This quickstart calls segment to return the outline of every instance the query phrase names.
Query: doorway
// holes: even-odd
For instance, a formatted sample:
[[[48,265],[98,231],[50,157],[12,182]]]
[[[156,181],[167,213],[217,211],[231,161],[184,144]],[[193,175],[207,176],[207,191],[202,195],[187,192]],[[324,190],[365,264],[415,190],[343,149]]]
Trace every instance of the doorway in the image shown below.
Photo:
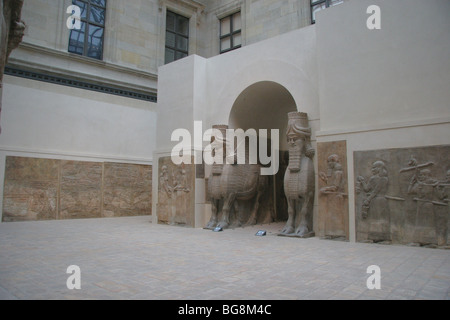
[[[283,86],[275,82],[269,81],[261,81],[251,85],[241,92],[235,101],[231,110],[228,123],[230,129],[242,129],[245,131],[249,129],[255,129],[257,133],[262,129],[266,129],[270,132],[271,129],[279,129],[279,171],[274,175],[269,177],[268,182],[267,195],[260,204],[260,216],[265,217],[271,217],[276,221],[283,221],[287,220],[287,202],[284,193],[283,182],[285,173],[288,163],[288,148],[285,134],[288,120],[287,115],[290,112],[297,111],[297,107],[294,99],[287,89]],[[257,221],[262,223],[268,221]]]

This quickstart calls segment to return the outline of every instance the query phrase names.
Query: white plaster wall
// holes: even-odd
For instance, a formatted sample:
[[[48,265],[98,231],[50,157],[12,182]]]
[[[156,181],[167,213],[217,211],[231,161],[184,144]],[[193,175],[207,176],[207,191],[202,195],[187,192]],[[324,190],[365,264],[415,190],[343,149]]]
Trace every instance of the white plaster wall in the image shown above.
[[[156,104],[148,102],[95,92],[9,76],[5,76],[4,80],[1,122],[2,131],[0,135],[0,194],[3,194],[3,188],[5,161],[6,156],[15,156],[92,161],[106,161],[130,163],[152,164],[152,158],[156,143]]]
[[[283,86],[292,96],[299,111],[307,112],[312,126],[319,130],[319,102],[315,31],[315,27],[311,26],[291,32],[208,59],[193,55],[158,68],[158,111],[157,152],[169,153],[175,144],[170,141],[171,133],[178,128],[185,128],[193,133],[193,121],[203,121],[203,131],[215,124],[227,124],[233,106],[236,100],[243,91],[254,84],[263,81],[271,81]],[[256,113],[251,116],[261,117],[265,115]]]
[[[262,81],[273,81],[285,87],[292,95],[299,111],[307,112],[312,121],[319,119],[318,78],[316,64],[316,52],[315,27],[311,26],[297,30],[211,58],[208,62],[208,90],[210,94],[209,99],[208,119],[212,122],[227,123],[232,106],[242,91],[253,84]]]
[[[423,121],[450,119],[450,18],[450,0],[397,0],[393,1],[377,0],[356,0],[323,10],[317,14],[317,44],[320,91],[320,109],[321,131],[349,131],[414,121],[419,124]],[[369,30],[365,24],[369,16],[366,11],[370,5],[378,5],[381,10],[381,30]]]
[[[308,113],[312,125],[318,128],[319,112],[318,77],[316,63],[315,28],[312,26],[291,32],[208,59],[193,55],[158,68],[158,108],[157,153],[170,153],[172,147],[178,142],[170,142],[172,131],[179,128],[186,128],[193,134],[193,121],[203,121],[203,131],[215,124],[227,124],[234,103],[241,93],[250,86],[261,81],[273,81],[286,88],[292,96],[299,111]],[[253,117],[265,116],[256,112]]]
[[[159,71],[158,86],[158,107],[157,112],[158,116],[157,133],[157,152],[170,153],[171,149],[179,142],[171,142],[171,137],[173,130],[181,128],[186,129],[190,131],[193,139],[193,130],[194,120],[202,120],[203,115],[207,106],[206,102],[205,77],[206,59],[195,55],[192,55],[185,58],[160,67]]]
[[[2,131],[0,138],[0,147],[5,148],[11,148],[29,151],[62,153],[98,157],[121,159],[128,159],[147,162],[151,160],[155,144],[156,116],[155,103],[126,98],[36,81],[7,76],[3,92]]]

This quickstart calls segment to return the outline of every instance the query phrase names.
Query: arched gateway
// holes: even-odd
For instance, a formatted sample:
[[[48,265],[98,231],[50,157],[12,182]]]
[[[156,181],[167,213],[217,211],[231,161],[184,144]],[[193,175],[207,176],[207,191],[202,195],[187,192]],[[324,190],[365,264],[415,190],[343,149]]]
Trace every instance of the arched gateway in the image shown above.
[[[283,189],[283,180],[287,165],[287,145],[285,137],[287,122],[287,113],[297,111],[296,104],[292,96],[286,88],[276,82],[268,81],[260,81],[249,86],[241,92],[233,104],[229,117],[227,128],[235,132],[240,131],[245,134],[245,140],[240,140],[235,136],[231,142],[228,134],[223,146],[227,154],[236,156],[239,152],[240,144],[245,143],[245,164],[238,164],[237,158],[230,161],[217,169],[212,171],[209,177],[208,199],[212,205],[212,216],[207,226],[209,228],[218,227],[239,226],[247,224],[264,223],[287,219],[287,204]],[[272,163],[266,163],[255,155],[258,160],[256,164],[250,165],[252,153],[270,155]],[[270,176],[257,176],[261,165],[268,165],[276,168]],[[256,176],[246,177],[254,171]],[[274,158],[278,159],[276,165],[273,164]],[[223,132],[225,126],[218,126]],[[234,145],[230,151],[230,142]],[[243,167],[245,172],[241,172]]]

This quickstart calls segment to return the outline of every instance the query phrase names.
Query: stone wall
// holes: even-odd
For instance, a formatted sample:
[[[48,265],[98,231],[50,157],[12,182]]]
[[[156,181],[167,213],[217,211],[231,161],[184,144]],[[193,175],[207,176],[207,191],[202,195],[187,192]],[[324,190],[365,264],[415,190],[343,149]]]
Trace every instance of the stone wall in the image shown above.
[[[204,2],[206,6],[206,14],[204,20],[206,22],[200,25],[203,42],[204,50],[197,53],[208,58],[219,54],[220,50],[220,42],[217,37],[220,32],[220,19],[238,11],[241,11],[242,23],[241,27],[242,43],[243,47],[272,37],[304,27],[311,24],[310,11],[310,0],[287,0],[283,1],[263,0],[209,0]]]
[[[59,164],[57,160],[39,159],[16,157],[7,157],[5,169],[3,221],[32,220],[43,220],[56,219],[58,214],[58,206]]]
[[[6,158],[3,203],[3,221],[49,220],[57,219],[94,218],[145,215],[151,215],[151,205],[152,199],[151,188],[152,166],[148,165],[118,163],[75,161],[8,156]]]

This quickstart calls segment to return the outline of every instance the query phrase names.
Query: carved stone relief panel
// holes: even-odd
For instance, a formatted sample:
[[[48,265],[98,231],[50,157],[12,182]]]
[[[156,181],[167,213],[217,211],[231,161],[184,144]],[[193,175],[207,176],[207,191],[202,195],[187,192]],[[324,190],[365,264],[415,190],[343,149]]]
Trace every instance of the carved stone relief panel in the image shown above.
[[[70,161],[61,161],[60,203],[59,218],[62,219],[85,218],[94,218],[101,217],[102,187],[102,163],[92,162]]]
[[[52,219],[56,219],[57,211],[58,184],[59,164],[58,160],[18,157],[8,157],[6,159],[4,188],[3,201],[3,221],[47,220]]]
[[[318,232],[320,236],[328,238],[349,238],[348,199],[347,168],[346,141],[335,141],[333,142],[320,142],[317,144],[318,156],[319,185],[318,208]]]
[[[151,215],[152,189],[152,166],[136,164],[114,163],[104,163],[103,209],[102,216],[109,217],[147,215]]]
[[[187,164],[175,165],[172,161],[171,157],[164,157],[159,159],[158,168],[158,206],[157,204],[158,223],[162,223],[174,225],[181,225],[194,226],[195,220],[195,210],[194,206],[195,196],[195,165],[191,164]]]
[[[4,192],[3,197],[3,221],[45,220],[56,219],[92,218],[134,215],[150,215],[152,196],[151,190],[152,180],[152,166],[144,165],[117,163],[105,163],[21,157],[16,157],[6,156]]]
[[[354,152],[355,174],[355,185],[356,225],[357,241],[391,241],[395,243],[444,246],[448,244],[449,206],[449,194],[450,145],[438,146]]]

